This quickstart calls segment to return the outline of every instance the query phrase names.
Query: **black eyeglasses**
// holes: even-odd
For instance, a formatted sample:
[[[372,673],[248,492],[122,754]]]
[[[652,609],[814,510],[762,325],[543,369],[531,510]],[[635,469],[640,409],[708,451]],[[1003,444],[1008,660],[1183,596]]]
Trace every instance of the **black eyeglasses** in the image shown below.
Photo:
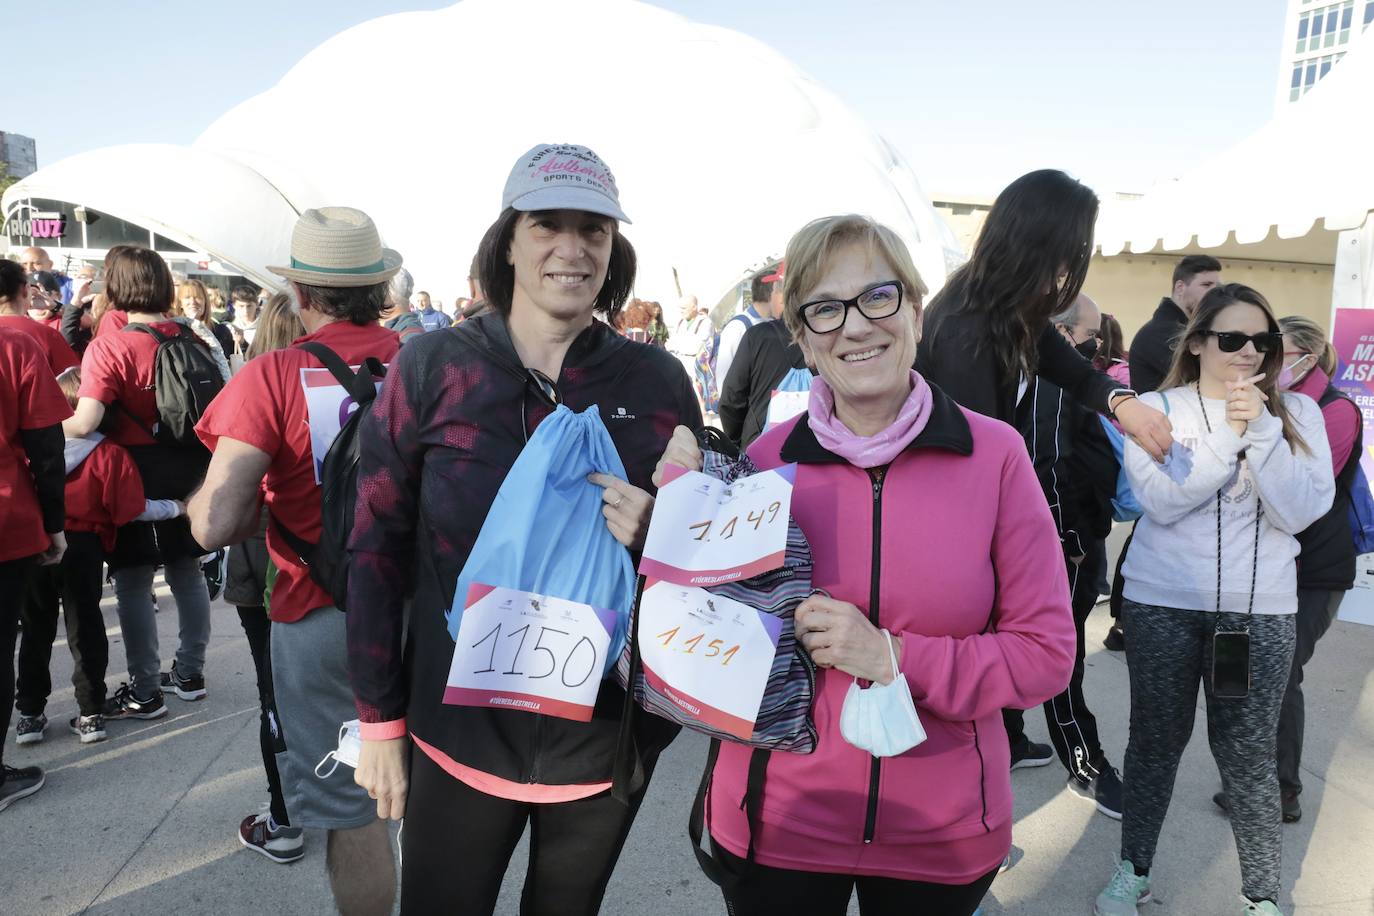
[[[868,288],[853,298],[841,300],[837,299],[812,301],[802,305],[799,310],[802,321],[812,332],[819,334],[833,333],[845,325],[850,308],[855,308],[867,319],[876,320],[892,316],[899,311],[902,301],[902,285],[896,281],[887,281]]]
[[[556,409],[562,402],[561,395],[555,382],[546,375],[538,370],[526,367],[526,378],[522,395],[521,416],[523,440],[528,444],[530,432],[527,419],[528,411],[528,397],[530,390],[534,390],[539,401],[550,410]]]
[[[1252,343],[1257,353],[1268,353],[1282,346],[1282,334],[1278,332],[1268,332],[1252,335],[1248,335],[1238,332],[1220,332],[1208,330],[1206,334],[1217,338],[1219,348],[1222,352],[1231,353],[1237,352],[1243,349],[1247,343]]]

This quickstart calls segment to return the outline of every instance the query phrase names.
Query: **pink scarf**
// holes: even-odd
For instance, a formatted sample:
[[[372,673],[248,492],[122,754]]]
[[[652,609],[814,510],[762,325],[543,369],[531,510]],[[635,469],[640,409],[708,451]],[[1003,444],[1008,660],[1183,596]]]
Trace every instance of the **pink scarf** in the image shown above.
[[[844,458],[854,465],[865,469],[889,464],[926,426],[932,407],[931,389],[920,373],[910,370],[911,391],[893,423],[872,437],[858,436],[846,427],[835,415],[833,390],[820,375],[813,378],[810,392],[808,422],[819,443],[828,450]]]

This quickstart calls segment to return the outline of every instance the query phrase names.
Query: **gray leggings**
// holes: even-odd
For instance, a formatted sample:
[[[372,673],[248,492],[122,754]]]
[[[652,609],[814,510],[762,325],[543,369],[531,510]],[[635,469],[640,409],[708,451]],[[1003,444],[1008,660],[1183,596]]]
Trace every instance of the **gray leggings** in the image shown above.
[[[134,566],[116,569],[113,574],[117,606],[132,689],[137,696],[147,698],[160,690],[160,665],[157,624],[151,598],[154,573],[154,566]],[[210,631],[210,605],[207,586],[197,557],[184,557],[164,563],[164,576],[176,602],[179,624],[179,647],[176,655],[177,671],[186,676],[202,675]]]
[[[1276,737],[1280,706],[1288,682],[1295,641],[1294,615],[1255,615],[1249,620],[1251,685],[1246,699],[1215,699],[1210,680],[1215,613],[1137,604],[1128,600],[1122,606],[1131,690],[1130,735],[1124,763],[1124,804],[1121,857],[1144,869],[1150,867],[1172,793],[1179,760],[1192,734],[1199,680],[1205,689],[1209,743],[1230,803],[1232,826],[1240,861],[1243,894],[1252,899],[1278,899],[1280,875],[1281,811],[1276,759]],[[1243,614],[1224,614],[1227,625],[1246,622]]]

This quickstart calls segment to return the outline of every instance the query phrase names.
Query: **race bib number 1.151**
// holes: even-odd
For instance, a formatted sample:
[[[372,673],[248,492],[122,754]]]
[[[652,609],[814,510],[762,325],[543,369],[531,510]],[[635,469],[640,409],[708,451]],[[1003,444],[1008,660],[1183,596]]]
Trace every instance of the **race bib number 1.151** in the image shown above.
[[[753,577],[783,565],[792,492],[796,466],[791,464],[736,480],[729,484],[708,475],[670,465],[664,470],[664,483],[657,495],[639,570],[645,577],[686,585],[711,585]]]
[[[685,713],[710,726],[743,739],[750,739],[778,645],[783,620],[738,602],[702,590],[659,581],[646,585],[639,610],[639,643],[645,677],[653,687]]]
[[[573,601],[473,583],[469,591],[467,605],[462,616],[443,700],[446,704],[517,710],[585,722],[591,720],[617,615],[613,612]]]

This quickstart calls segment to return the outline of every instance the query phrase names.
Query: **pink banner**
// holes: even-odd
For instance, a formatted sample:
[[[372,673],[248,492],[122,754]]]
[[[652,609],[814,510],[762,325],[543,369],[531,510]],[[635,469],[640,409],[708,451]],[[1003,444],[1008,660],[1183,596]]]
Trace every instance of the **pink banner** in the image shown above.
[[[443,702],[451,705],[486,706],[553,716],[583,722],[590,722],[595,708],[541,696],[505,691],[501,692],[449,686],[445,690]]]
[[[1332,334],[1332,341],[1338,355],[1338,369],[1332,381],[1335,387],[1350,397],[1361,410],[1364,426],[1361,461],[1366,477],[1374,481],[1374,310],[1358,309],[1337,309]]]

